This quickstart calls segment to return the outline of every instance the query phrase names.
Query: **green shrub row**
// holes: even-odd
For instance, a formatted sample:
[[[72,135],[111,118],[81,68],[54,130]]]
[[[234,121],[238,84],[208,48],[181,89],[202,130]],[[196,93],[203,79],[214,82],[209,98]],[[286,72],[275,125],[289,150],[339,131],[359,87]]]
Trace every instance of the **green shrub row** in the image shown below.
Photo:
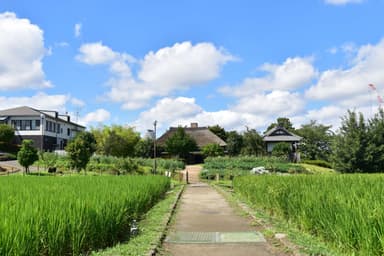
[[[301,163],[314,165],[322,167],[331,169],[333,168],[331,163],[328,162],[323,160],[309,160],[303,159],[305,160],[301,160]]]
[[[209,157],[205,159],[204,166],[204,170],[200,174],[201,178],[208,179],[213,179],[218,173],[220,177],[226,179],[232,176],[236,176],[249,174],[253,168],[262,166],[271,172],[292,173],[306,173],[305,168],[297,164],[293,164],[282,158],[274,157],[253,157],[248,156],[244,157]]]

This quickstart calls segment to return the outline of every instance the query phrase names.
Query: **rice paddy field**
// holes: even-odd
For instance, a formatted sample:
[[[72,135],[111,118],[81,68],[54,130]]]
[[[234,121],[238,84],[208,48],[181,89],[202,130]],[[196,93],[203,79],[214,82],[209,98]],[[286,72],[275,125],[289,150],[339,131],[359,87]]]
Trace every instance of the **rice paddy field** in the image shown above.
[[[380,175],[368,175],[354,174],[352,175],[297,175],[283,176],[269,175],[236,177],[234,181],[234,190],[251,205],[256,208],[262,208],[275,215],[282,217],[299,228],[319,237],[347,255],[384,255],[384,176]]]
[[[0,255],[77,255],[115,244],[119,241],[129,239],[130,226],[133,220],[137,220],[164,196],[170,185],[169,179],[161,176],[103,176],[97,177],[83,176],[67,177],[69,176],[56,177],[10,176],[0,178]]]

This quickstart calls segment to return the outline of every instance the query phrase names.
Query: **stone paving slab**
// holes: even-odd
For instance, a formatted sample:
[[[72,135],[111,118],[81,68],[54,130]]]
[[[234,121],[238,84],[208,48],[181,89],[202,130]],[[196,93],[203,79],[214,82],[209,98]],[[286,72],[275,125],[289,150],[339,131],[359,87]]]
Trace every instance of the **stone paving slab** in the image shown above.
[[[165,241],[169,243],[249,243],[266,242],[265,237],[259,232],[252,231],[250,232],[174,232],[169,235]]]

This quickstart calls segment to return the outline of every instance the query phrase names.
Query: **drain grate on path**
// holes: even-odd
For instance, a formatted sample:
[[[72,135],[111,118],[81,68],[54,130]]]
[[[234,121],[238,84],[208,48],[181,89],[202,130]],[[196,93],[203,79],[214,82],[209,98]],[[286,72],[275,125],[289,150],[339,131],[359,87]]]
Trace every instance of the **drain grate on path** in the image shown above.
[[[263,242],[267,242],[263,236],[260,232],[255,232],[250,232],[174,232],[169,235],[165,241],[169,243],[246,243]]]

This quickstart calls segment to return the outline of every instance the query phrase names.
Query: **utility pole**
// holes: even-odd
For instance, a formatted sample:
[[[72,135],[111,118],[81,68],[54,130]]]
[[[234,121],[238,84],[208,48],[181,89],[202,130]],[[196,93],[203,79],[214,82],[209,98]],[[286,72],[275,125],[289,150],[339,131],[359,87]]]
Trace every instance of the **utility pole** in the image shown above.
[[[156,153],[156,130],[157,120],[155,120],[153,124],[154,126],[154,169],[153,171],[155,175],[157,171]]]

